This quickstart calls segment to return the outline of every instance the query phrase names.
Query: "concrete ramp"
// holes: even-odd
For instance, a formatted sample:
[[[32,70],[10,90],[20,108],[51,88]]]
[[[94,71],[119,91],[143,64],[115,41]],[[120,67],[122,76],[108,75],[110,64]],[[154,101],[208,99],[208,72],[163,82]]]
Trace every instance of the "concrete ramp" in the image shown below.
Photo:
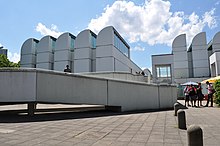
[[[1,80],[0,89],[0,103],[36,103],[40,102],[57,103],[80,104],[88,104],[105,105],[108,107],[118,107],[122,111],[142,110],[151,109],[159,109],[172,108],[177,99],[177,95],[176,86],[172,85],[161,85],[149,84],[141,82],[137,82],[114,79],[99,77],[94,77],[83,75],[73,74],[61,72],[38,69],[0,69],[0,82]]]

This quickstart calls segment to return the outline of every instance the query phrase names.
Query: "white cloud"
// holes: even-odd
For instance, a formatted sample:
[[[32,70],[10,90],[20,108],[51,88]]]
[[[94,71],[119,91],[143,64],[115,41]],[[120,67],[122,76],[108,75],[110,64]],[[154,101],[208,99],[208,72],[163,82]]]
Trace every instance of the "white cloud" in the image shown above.
[[[20,54],[15,52],[16,53],[13,53],[9,51],[8,52],[8,58],[11,62],[18,63],[20,60]]]
[[[217,1],[215,4],[215,6],[219,5],[220,3],[220,1]]]
[[[203,16],[198,16],[194,11],[191,15],[187,15],[183,12],[171,12],[170,8],[172,4],[168,1],[158,0],[146,0],[143,5],[137,5],[133,2],[123,1],[115,1],[110,7],[109,5],[105,8],[103,13],[98,18],[92,19],[88,25],[88,28],[97,33],[103,28],[110,25],[114,26],[119,32],[122,36],[127,38],[130,43],[140,41],[148,43],[149,45],[160,44],[165,44],[170,46],[174,38],[179,34],[186,33],[188,43],[196,34],[202,31],[205,26],[207,26],[212,29],[217,26],[217,22],[215,16],[215,9],[210,10],[209,12],[205,12]]]
[[[3,46],[0,42],[0,47],[4,47]]]
[[[47,28],[44,24],[40,23],[38,23],[35,29],[36,31],[41,33],[41,35],[46,36],[44,35],[49,35],[55,37],[55,38],[59,37],[62,33],[63,32],[59,32],[58,27],[56,25],[52,24],[50,28]]]
[[[140,46],[134,46],[136,47],[129,49],[132,51],[145,51],[145,48]]]
[[[214,7],[211,11],[207,12],[203,15],[203,19],[204,21],[203,22],[208,24],[208,27],[213,28],[217,27],[217,22],[214,16],[213,17],[215,10],[215,9]]]

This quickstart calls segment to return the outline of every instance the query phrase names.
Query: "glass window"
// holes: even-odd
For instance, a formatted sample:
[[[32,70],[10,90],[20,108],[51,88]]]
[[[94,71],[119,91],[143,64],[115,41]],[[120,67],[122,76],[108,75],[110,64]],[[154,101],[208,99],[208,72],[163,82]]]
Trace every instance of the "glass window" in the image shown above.
[[[171,69],[170,65],[166,65],[162,66],[156,66],[156,74],[159,79],[160,77],[163,78],[171,77]]]
[[[52,40],[52,49],[56,48],[55,47],[55,42],[56,41]]]
[[[72,51],[74,48],[74,41],[76,41],[72,38],[71,37],[70,48]]]
[[[90,36],[90,41],[92,48],[96,48],[96,38],[92,33]]]
[[[128,56],[128,51],[129,49],[128,48],[123,41],[119,38],[117,34],[114,34],[114,46],[125,55]]]

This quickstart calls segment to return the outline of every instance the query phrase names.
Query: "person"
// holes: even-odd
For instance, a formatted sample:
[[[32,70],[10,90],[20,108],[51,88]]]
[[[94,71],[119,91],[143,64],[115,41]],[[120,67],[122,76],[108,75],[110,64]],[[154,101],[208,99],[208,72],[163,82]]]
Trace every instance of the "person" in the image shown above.
[[[202,101],[204,97],[204,96],[202,92],[202,90],[201,83],[198,83],[198,87],[196,89],[197,94],[198,98],[197,96],[198,102],[198,107],[200,106],[204,106],[202,105]]]
[[[65,67],[64,72],[68,72],[71,73],[71,68],[70,70],[69,65],[66,65],[66,69]]]
[[[192,107],[196,107],[196,96],[197,98],[196,93],[196,88],[191,84],[189,88],[189,96],[191,101]]]
[[[211,107],[213,107],[213,99],[214,89],[212,85],[212,83],[211,85],[208,81],[206,82],[208,93],[208,97],[207,102],[205,106],[208,107],[209,103],[210,100],[211,102]]]
[[[188,85],[184,88],[185,100],[185,107],[186,105],[187,103],[187,106],[190,106],[189,101],[189,85]]]

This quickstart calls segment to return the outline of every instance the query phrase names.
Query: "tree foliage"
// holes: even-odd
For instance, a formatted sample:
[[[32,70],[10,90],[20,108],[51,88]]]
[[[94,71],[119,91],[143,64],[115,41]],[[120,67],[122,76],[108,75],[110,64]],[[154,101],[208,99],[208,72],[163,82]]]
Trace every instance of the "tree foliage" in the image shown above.
[[[0,68],[3,67],[20,67],[20,60],[18,63],[10,62],[6,56],[7,55],[1,54],[0,55]]]
[[[215,100],[214,100],[216,104],[218,104],[220,107],[220,80],[216,80],[214,84],[215,92],[216,90],[215,95]]]

